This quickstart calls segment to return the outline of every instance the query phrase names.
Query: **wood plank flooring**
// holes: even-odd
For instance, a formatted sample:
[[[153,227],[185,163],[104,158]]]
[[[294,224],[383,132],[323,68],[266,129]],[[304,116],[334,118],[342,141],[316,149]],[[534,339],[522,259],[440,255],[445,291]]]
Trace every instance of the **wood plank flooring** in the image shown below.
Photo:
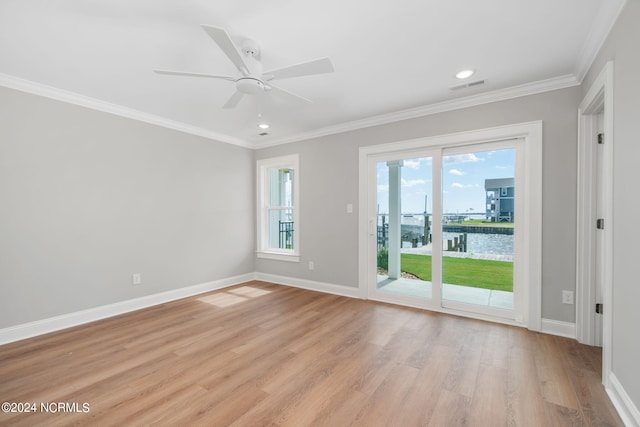
[[[89,425],[328,426],[618,426],[622,424],[600,383],[601,355],[599,349],[578,344],[575,340],[530,332],[520,328],[280,286],[258,281],[161,305],[0,347],[0,402],[36,402],[37,413],[0,413],[0,425]],[[69,407],[54,413],[41,411],[40,403],[70,403]],[[84,402],[90,405],[83,413]]]

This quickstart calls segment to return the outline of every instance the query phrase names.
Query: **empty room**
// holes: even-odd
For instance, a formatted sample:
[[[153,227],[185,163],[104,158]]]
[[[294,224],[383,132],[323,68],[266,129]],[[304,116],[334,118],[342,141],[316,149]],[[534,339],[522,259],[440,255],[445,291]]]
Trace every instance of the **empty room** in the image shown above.
[[[640,426],[640,341],[638,337],[640,288],[635,267],[640,171],[640,0],[440,1],[315,2],[2,0],[0,8],[0,425],[415,426]]]

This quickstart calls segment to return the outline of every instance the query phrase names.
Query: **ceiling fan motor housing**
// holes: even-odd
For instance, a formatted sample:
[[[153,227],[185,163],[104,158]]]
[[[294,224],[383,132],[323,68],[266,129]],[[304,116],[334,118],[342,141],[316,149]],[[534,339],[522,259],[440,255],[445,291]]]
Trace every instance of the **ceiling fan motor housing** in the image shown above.
[[[265,89],[264,85],[262,81],[254,77],[249,76],[247,77],[243,77],[237,80],[236,84],[237,90],[243,93],[248,94],[256,94],[264,91]]]

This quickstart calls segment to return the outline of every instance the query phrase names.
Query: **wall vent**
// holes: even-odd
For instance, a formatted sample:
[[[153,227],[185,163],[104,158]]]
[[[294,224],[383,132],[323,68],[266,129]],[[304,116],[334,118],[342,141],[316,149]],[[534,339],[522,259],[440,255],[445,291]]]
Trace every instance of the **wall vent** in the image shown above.
[[[460,85],[452,87],[449,89],[453,91],[483,85],[486,83],[486,80],[479,80],[477,81],[476,81]]]

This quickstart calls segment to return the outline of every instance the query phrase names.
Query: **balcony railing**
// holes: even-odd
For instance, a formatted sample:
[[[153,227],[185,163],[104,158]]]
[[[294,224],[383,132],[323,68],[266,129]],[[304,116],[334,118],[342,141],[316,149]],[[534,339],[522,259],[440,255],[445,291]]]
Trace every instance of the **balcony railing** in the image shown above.
[[[293,249],[293,245],[294,227],[293,229],[294,221],[279,221],[279,248],[284,249]]]

